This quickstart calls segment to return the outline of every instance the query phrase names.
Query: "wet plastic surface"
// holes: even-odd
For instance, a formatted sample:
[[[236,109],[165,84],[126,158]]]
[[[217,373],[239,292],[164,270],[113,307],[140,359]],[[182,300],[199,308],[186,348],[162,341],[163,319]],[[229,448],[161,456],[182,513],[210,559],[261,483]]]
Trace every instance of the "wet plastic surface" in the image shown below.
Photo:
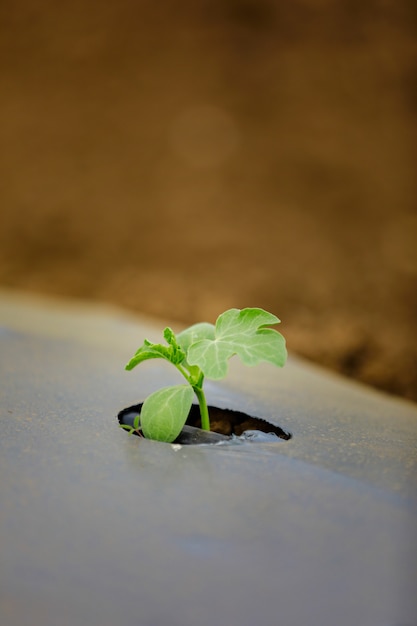
[[[0,302],[0,429],[0,622],[2,626],[133,625],[212,626],[216,624],[240,625],[388,626],[416,624],[417,406],[373,392],[292,358],[282,372],[266,365],[251,370],[233,363],[229,380],[208,386],[208,401],[217,406],[239,410],[273,421],[293,434],[291,441],[235,445],[173,446],[126,436],[114,417],[122,408],[142,401],[152,390],[177,380],[166,363],[154,361],[131,373],[122,371],[125,363],[146,334],[151,339],[160,329],[117,313],[46,305],[4,298]]]

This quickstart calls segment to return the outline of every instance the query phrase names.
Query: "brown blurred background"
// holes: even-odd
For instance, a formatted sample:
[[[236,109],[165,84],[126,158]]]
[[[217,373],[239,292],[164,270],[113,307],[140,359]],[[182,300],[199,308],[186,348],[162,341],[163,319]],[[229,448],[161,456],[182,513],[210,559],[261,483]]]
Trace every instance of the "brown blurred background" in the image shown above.
[[[416,204],[417,6],[415,0],[82,0],[2,0],[0,4],[0,146],[0,286],[104,301],[178,322],[212,321],[227,307],[261,306],[279,315],[290,350],[379,388],[417,400],[417,208]]]

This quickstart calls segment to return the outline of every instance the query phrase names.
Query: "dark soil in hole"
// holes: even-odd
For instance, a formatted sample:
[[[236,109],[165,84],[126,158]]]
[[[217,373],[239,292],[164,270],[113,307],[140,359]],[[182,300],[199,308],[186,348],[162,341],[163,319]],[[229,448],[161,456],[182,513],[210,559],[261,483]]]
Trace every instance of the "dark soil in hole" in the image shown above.
[[[245,413],[226,409],[221,409],[211,406],[209,408],[211,431],[226,435],[233,435],[240,436],[245,430],[258,430],[262,432],[268,433],[272,432],[281,438],[287,440],[292,436],[279,427],[274,425],[267,421],[259,418],[253,417]],[[187,420],[186,424],[195,427],[201,428],[200,412],[198,405],[193,405]]]
[[[225,437],[229,437],[233,435],[240,436],[244,432],[250,430],[260,431],[266,433],[273,433],[281,439],[286,440],[291,439],[291,434],[286,432],[281,428],[263,419],[251,416],[245,413],[228,409],[221,409],[217,407],[209,406],[211,431]],[[141,412],[142,403],[124,409],[118,413],[118,419],[120,424],[133,424],[133,419]],[[193,403],[185,426],[201,429],[201,424],[199,406]]]

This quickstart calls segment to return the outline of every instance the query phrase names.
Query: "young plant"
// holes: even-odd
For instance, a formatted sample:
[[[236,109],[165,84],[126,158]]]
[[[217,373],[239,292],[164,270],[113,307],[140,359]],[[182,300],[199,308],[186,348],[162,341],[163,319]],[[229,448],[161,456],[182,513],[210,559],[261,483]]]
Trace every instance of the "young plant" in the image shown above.
[[[130,432],[139,432],[139,428],[145,437],[161,441],[172,442],[177,438],[187,419],[195,393],[199,403],[202,429],[210,430],[208,407],[203,387],[204,379],[219,380],[227,375],[229,359],[234,355],[238,356],[245,365],[254,366],[263,361],[282,367],[285,363],[287,355],[284,338],[277,330],[267,327],[281,322],[276,316],[260,308],[246,308],[241,310],[232,308],[221,314],[214,325],[209,323],[198,323],[175,335],[171,328],[167,327],[163,333],[166,344],[156,344],[146,340],[126,366],[125,370],[131,370],[140,363],[149,359],[162,358],[173,364],[186,380],[186,384],[166,387],[151,394],[143,403],[140,416],[133,428],[129,426],[122,426]]]

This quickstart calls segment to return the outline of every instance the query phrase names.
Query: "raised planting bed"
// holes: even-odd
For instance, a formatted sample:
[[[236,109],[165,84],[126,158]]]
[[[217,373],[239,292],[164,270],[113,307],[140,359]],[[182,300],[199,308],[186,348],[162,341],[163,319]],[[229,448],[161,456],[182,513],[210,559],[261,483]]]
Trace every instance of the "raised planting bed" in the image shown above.
[[[417,407],[344,380],[292,357],[281,371],[266,364],[251,370],[232,360],[230,375],[224,382],[207,381],[208,405],[261,419],[292,435],[288,440],[254,442],[229,440],[218,445],[188,445],[165,443],[129,436],[118,425],[119,412],[141,404],[150,392],[178,381],[163,361],[145,363],[139,376],[123,370],[133,348],[144,335],[156,338],[161,325],[116,311],[2,295],[0,299],[0,566],[0,622],[2,626],[145,625],[201,626],[226,625],[393,626],[416,624]]]

